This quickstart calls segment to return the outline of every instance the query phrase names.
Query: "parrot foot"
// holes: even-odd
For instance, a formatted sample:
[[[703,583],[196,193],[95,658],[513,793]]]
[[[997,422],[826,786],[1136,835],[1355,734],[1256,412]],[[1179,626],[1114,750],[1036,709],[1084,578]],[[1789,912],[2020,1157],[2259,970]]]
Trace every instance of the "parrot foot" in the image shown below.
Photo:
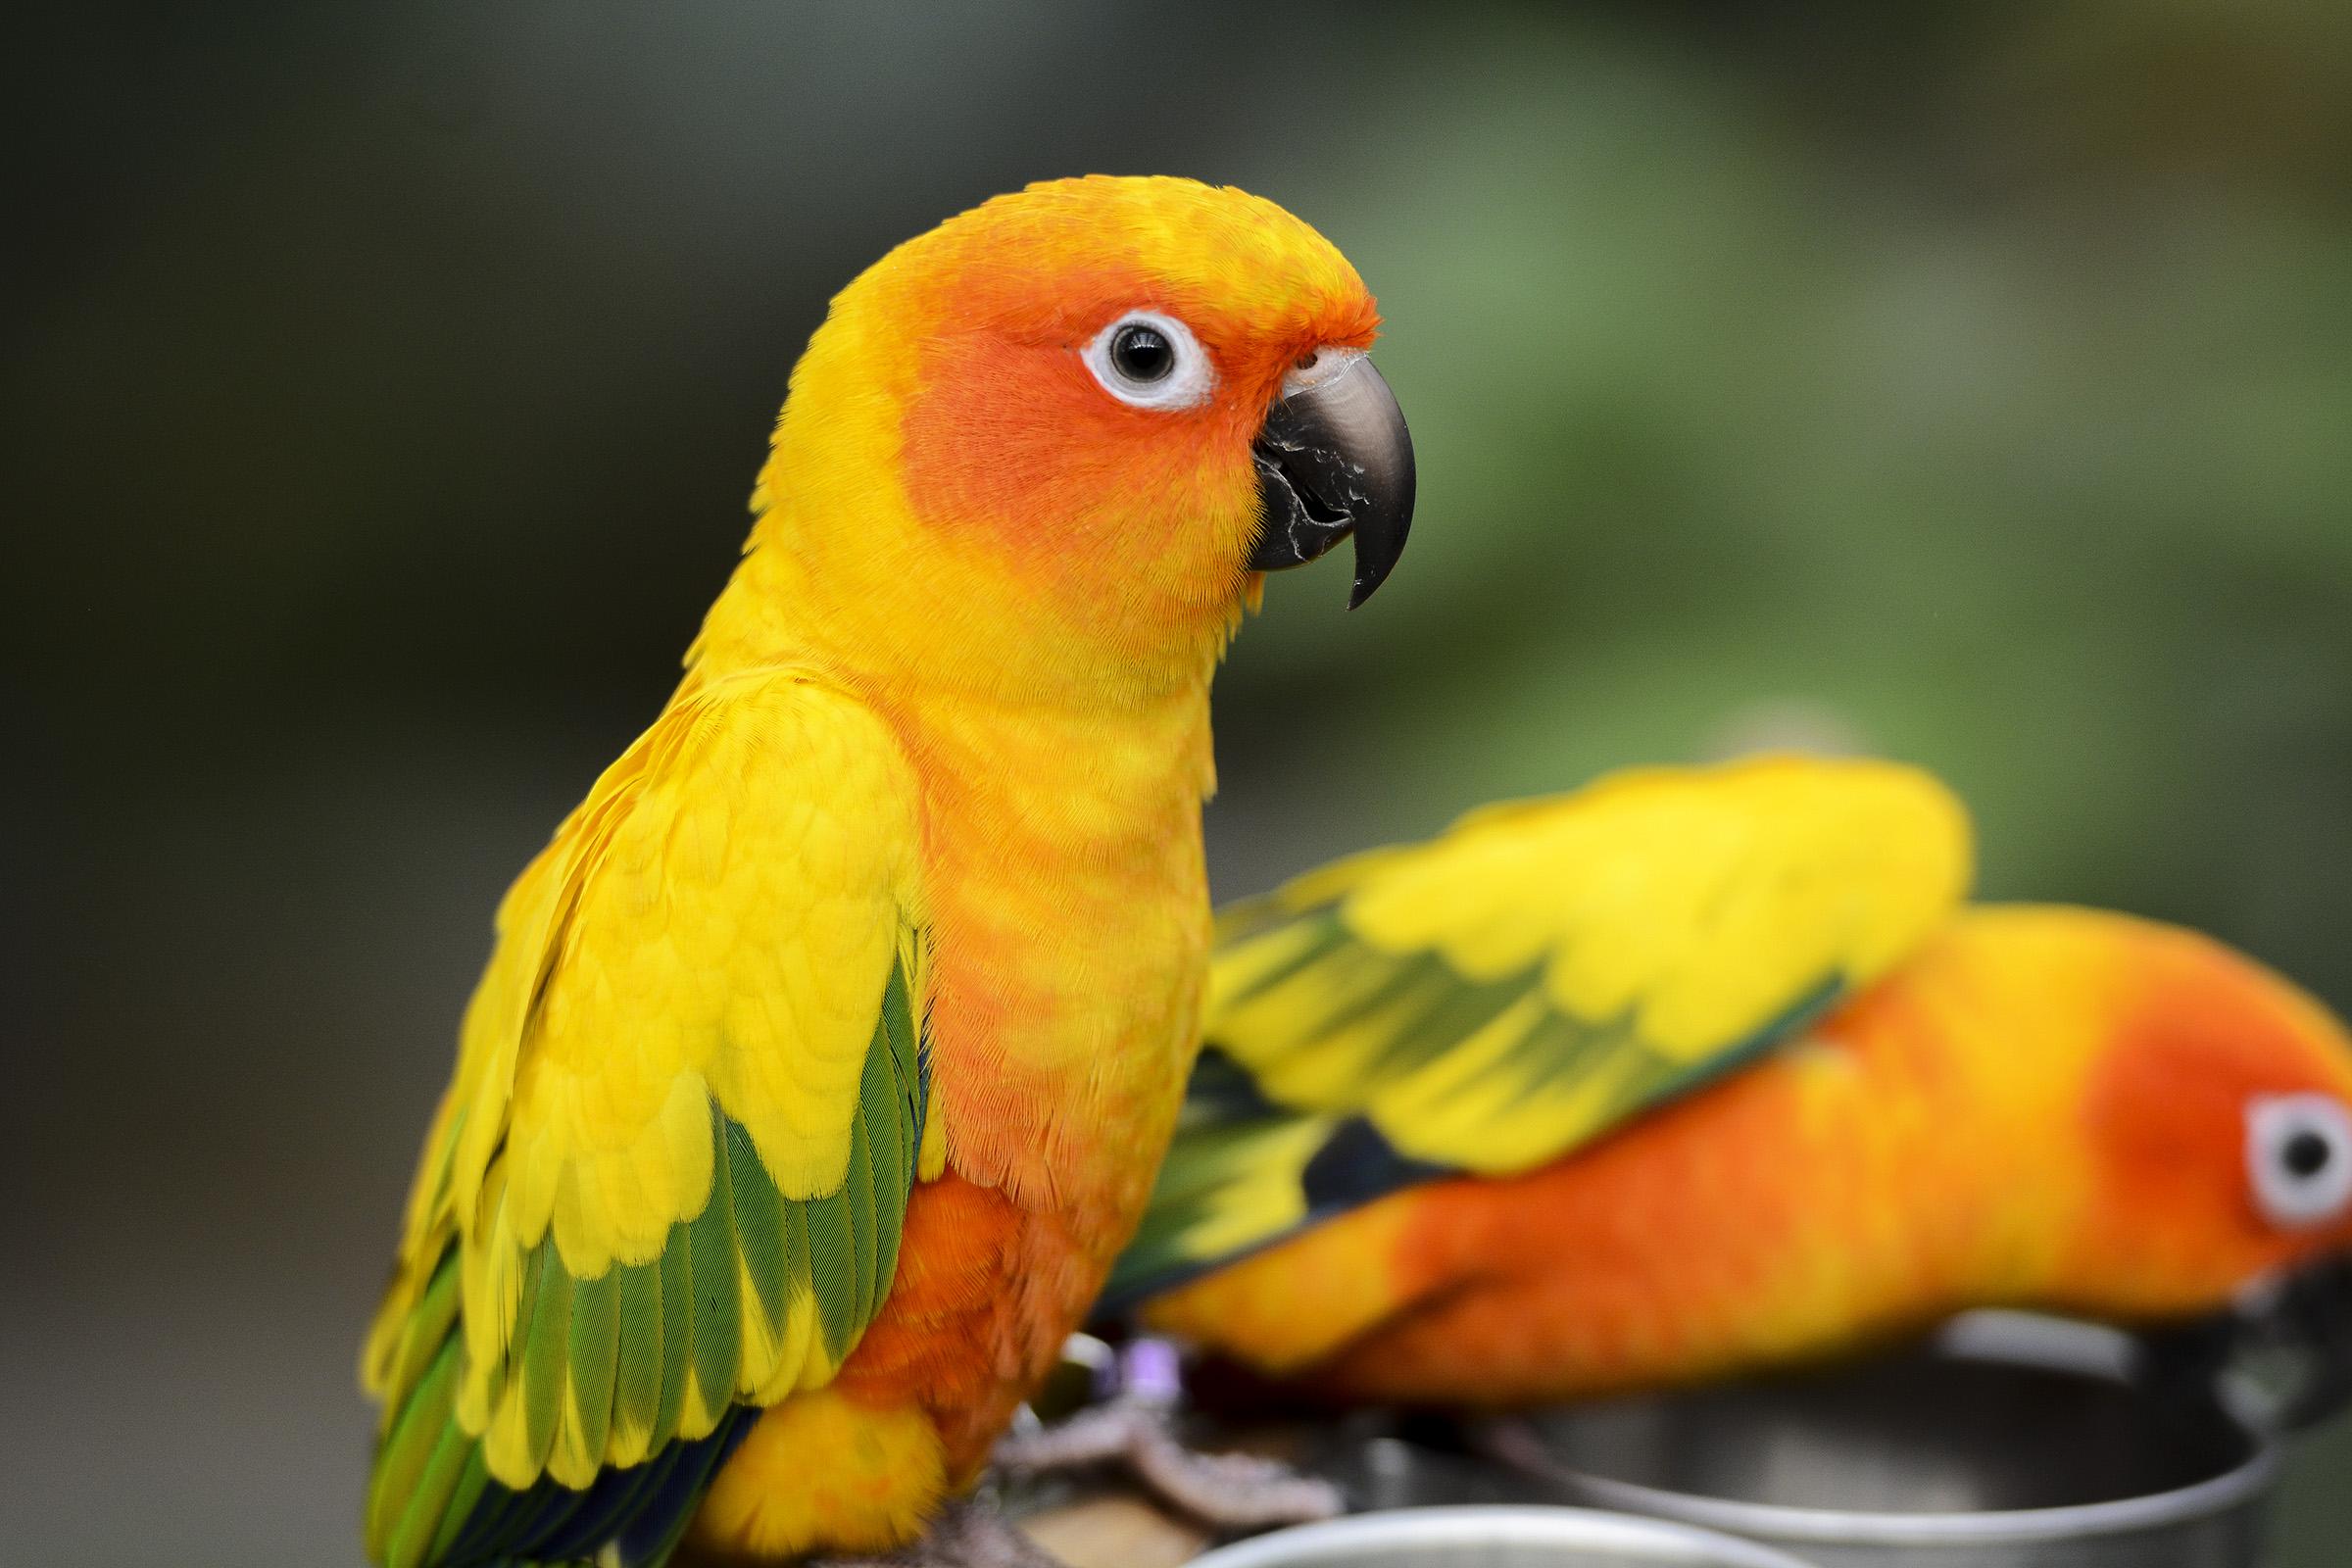
[[[1236,1532],[1313,1522],[1336,1517],[1347,1510],[1340,1489],[1273,1459],[1243,1453],[1205,1453],[1185,1446],[1175,1436],[1165,1409],[1139,1402],[1114,1402],[1082,1411],[1054,1426],[1009,1436],[999,1443],[993,1458],[999,1469],[1026,1478],[1113,1463],[1120,1464],[1156,1498],[1221,1531]]]
[[[812,1559],[806,1568],[1068,1568],[1061,1560],[1035,1544],[1017,1528],[987,1507],[967,1499],[948,1503],[921,1539],[889,1554],[875,1557]]]

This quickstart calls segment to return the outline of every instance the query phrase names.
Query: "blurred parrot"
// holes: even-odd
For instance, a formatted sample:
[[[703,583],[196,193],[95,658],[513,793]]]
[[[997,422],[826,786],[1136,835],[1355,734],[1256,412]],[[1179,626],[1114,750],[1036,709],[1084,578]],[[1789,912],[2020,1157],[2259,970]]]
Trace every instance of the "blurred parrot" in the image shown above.
[[[1141,1214],[1191,1066],[1210,935],[1199,809],[1210,787],[1210,672],[1267,570],[1307,561],[1353,533],[1359,603],[1396,563],[1414,504],[1412,453],[1395,401],[1365,356],[1379,321],[1371,295],[1330,243],[1271,202],[1180,179],[1086,177],[997,198],[894,250],[839,295],[792,375],[743,561],[708,614],[676,693],[514,884],[413,1189],[392,1281],[364,1351],[364,1382],[383,1406],[365,1522],[369,1552],[385,1566],[661,1561],[690,1535],[698,1553],[749,1560],[901,1549],[937,1521],[919,1554],[1018,1559],[1007,1530],[952,1501],[1090,1301]]]
[[[1963,906],[1972,841],[1963,808],[1926,774],[1884,762],[1764,759],[1701,769],[1631,771],[1566,797],[1486,808],[1430,843],[1342,860],[1223,916],[1199,1070],[1147,1221],[1115,1271],[1110,1297],[1152,1328],[1203,1348],[1260,1396],[1489,1410],[1687,1383],[1861,1348],[1972,1306],[2034,1306],[2133,1325],[2288,1312],[2352,1326],[2341,1259],[2352,1246],[2352,1037],[2316,1002],[2251,960],[2192,933],[2088,908]]]

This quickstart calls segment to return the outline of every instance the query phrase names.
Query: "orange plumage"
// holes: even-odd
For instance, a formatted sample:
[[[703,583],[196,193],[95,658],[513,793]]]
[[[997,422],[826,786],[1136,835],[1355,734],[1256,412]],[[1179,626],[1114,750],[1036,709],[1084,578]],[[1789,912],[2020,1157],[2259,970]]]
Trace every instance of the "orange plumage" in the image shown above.
[[[741,564],[711,609],[676,695],[522,876],[501,910],[499,947],[468,1013],[456,1080],[433,1125],[365,1376],[386,1404],[369,1506],[368,1544],[389,1565],[666,1557],[702,1495],[701,1547],[759,1558],[904,1544],[969,1478],[1129,1236],[1178,1107],[1195,1035],[1210,927],[1201,860],[1200,805],[1212,786],[1207,690],[1266,561],[1264,470],[1252,439],[1314,399],[1298,361],[1328,352],[1369,387],[1370,296],[1320,235],[1270,202],[1186,180],[1087,178],[1030,187],[901,246],[846,289],[798,363]],[[1383,455],[1401,466],[1385,565],[1409,518],[1409,458],[1396,420]]]
[[[2254,962],[2197,935],[2115,914],[2058,907],[1985,906],[1952,916],[1888,972],[1725,1077],[1520,1170],[1375,1172],[1392,1189],[1351,1204],[1325,1181],[1324,1207],[1261,1249],[1147,1290],[1142,1318],[1275,1381],[1330,1398],[1484,1407],[1541,1402],[1689,1381],[1848,1349],[1977,1305],[2036,1306],[2132,1323],[2224,1308],[2245,1287],[2352,1247],[2352,1040],[2317,1003]],[[2265,1108],[2285,1106],[2319,1131],[2303,1155],[2324,1165],[2310,1181],[2287,1172]],[[1190,1165],[1208,1165],[1211,1117],[1180,1136],[1162,1200],[1173,1203]],[[1575,877],[1531,888],[1470,887],[1465,903],[1580,897]],[[1721,889],[1750,881],[1769,835],[1741,833]],[[1828,789],[1858,764],[1787,763]],[[1699,791],[1739,788],[1737,771],[1684,776]],[[1246,1041],[1252,1072],[1285,1050],[1259,1037]],[[1208,1035],[1240,1013],[1236,981]]]

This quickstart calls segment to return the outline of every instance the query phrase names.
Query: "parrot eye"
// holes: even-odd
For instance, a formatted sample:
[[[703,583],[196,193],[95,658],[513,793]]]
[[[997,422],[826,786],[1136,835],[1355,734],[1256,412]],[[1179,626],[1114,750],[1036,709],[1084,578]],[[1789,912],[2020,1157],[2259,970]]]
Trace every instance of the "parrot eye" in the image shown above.
[[[2336,1218],[2352,1201],[2352,1112],[2330,1096],[2309,1093],[2256,1098],[2247,1107],[2247,1162],[2256,1198],[2265,1216],[2277,1227],[2291,1229],[2317,1225]]]
[[[1120,401],[1139,408],[1166,410],[1195,406],[1205,399],[1215,381],[1206,354],[1182,322],[1158,313],[1133,312],[1104,327],[1084,350],[1085,363],[1099,383]]]
[[[1164,379],[1175,368],[1175,351],[1164,336],[1153,327],[1141,323],[1131,323],[1118,328],[1110,347],[1110,362],[1121,375],[1132,382],[1147,383]]]

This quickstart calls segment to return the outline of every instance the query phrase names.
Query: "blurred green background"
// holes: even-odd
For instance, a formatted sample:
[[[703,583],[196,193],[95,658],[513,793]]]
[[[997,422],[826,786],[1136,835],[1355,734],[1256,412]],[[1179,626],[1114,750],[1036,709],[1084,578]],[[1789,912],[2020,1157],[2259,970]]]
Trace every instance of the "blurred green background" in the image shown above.
[[[502,886],[658,703],[745,529],[744,501],[789,366],[834,289],[898,239],[1026,179],[1092,170],[1184,172],[1258,190],[1315,221],[1358,263],[1392,321],[1381,363],[1413,421],[1424,482],[1413,550],[1385,593],[1348,616],[1338,565],[1279,580],[1221,680],[1211,869],[1225,898],[1376,838],[1422,834],[1482,799],[1568,786],[1606,766],[1812,738],[1922,760],[1956,782],[1981,812],[1990,892],[2108,903],[2211,928],[2352,1006],[2352,17],[2335,0],[2104,0],[2083,4],[1173,7],[636,6],[499,4],[54,8],[16,26],[0,430],[7,481],[0,850],[6,1059],[0,1145],[0,1556],[51,1568],[147,1561],[285,1565],[356,1561],[355,1505],[369,1436],[352,1369],[413,1155]],[[2352,1526],[2340,1434],[2298,1462],[2287,1561],[2340,1563]]]

